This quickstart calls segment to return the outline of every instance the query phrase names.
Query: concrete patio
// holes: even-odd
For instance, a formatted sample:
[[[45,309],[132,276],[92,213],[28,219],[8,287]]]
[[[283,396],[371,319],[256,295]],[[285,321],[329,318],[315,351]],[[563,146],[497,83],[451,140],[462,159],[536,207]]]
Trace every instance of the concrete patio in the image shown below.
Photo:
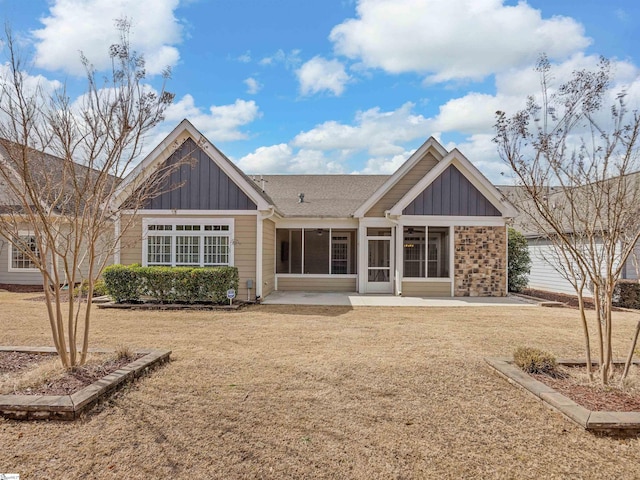
[[[511,307],[515,306],[530,307],[539,306],[536,302],[513,296],[503,297],[460,297],[436,298],[402,297],[387,295],[362,295],[355,292],[333,292],[275,291],[262,300],[262,304],[271,305],[314,305],[337,306],[377,306],[422,307],[473,307],[500,306]]]

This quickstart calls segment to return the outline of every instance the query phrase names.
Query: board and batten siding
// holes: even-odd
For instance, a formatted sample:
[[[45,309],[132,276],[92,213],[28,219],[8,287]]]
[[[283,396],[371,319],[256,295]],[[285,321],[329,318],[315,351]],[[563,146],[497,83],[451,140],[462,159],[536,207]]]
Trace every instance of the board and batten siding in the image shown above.
[[[437,215],[460,216],[501,216],[500,211],[463,175],[454,165],[450,165],[424,190],[403,210],[403,215]]]
[[[178,188],[161,188],[164,192],[147,201],[142,207],[146,210],[168,209],[201,210],[256,210],[257,206],[207,154],[190,136],[168,158],[163,165],[171,171],[167,184]]]
[[[231,240],[234,244],[234,266],[238,267],[239,281],[238,298],[243,300],[247,299],[247,280],[252,279],[255,286],[256,276],[256,243],[257,228],[255,215],[218,216],[196,216],[180,217],[179,213],[175,215],[155,215],[151,213],[146,212],[138,214],[134,219],[128,216],[122,216],[121,225],[124,230],[121,238],[120,263],[127,265],[136,263],[143,264],[142,249],[143,243],[142,218],[162,218],[174,220],[182,217],[187,225],[190,222],[205,220],[213,220],[217,218],[234,218],[234,236]],[[253,288],[251,294],[256,293]]]
[[[275,288],[275,242],[276,230],[275,223],[271,220],[267,219],[263,221],[262,265],[262,283],[263,281],[262,294],[263,298],[270,294]]]
[[[317,278],[299,277],[284,277],[278,276],[277,287],[277,291],[305,291],[328,292],[356,292],[356,286],[357,278],[353,277],[347,278],[341,278],[337,276]]]
[[[441,281],[426,282],[422,281],[411,281],[403,280],[402,285],[402,297],[451,297],[451,281],[447,280]]]
[[[390,209],[397,204],[399,200],[425,176],[439,161],[429,152],[418,162],[377,202],[365,214],[366,217],[384,217],[384,212]]]

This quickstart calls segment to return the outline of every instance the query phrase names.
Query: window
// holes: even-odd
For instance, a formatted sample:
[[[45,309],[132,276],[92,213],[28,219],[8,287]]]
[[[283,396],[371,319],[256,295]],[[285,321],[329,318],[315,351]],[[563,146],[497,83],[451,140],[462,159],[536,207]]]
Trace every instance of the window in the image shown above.
[[[404,277],[409,278],[449,278],[449,237],[450,239],[449,227],[404,227],[404,240],[403,244],[404,258]]]
[[[323,229],[277,229],[276,234],[277,253],[276,264],[276,273],[282,274],[348,275],[356,273],[356,230],[334,229]]]
[[[34,262],[35,258],[40,258],[40,253],[37,246],[35,235],[27,233],[20,233],[10,244],[10,255],[11,261],[9,270],[34,270],[38,268]]]
[[[146,236],[143,246],[147,265],[152,266],[158,265],[173,266],[221,266],[233,264],[231,239],[233,219],[218,219],[211,221],[216,223],[189,223],[185,221],[178,223],[170,223],[165,220],[146,219]]]

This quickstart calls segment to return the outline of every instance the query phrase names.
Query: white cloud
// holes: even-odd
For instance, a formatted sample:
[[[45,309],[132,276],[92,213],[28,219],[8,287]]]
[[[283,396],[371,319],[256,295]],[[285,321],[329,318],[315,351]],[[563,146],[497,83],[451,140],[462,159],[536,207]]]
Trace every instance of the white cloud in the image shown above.
[[[250,63],[252,59],[251,54],[251,53],[248,49],[246,52],[238,57],[237,56],[237,61],[239,61],[241,63]]]
[[[455,132],[472,135],[477,134],[492,133],[495,122],[495,112],[499,110],[512,114],[524,108],[528,96],[540,97],[540,74],[531,66],[519,69],[514,69],[496,75],[496,94],[490,94],[471,92],[462,97],[451,99],[441,106],[438,114],[433,120],[432,129],[445,132]],[[611,65],[615,80],[605,105],[612,104],[616,93],[623,88],[628,89],[629,104],[636,108],[640,99],[635,93],[634,86],[638,86],[639,70],[630,63],[623,61],[613,61]],[[583,69],[594,70],[597,66],[599,60],[597,56],[586,56],[580,53],[575,55],[563,62],[552,65],[549,87],[552,93],[559,83],[565,82],[571,78],[572,72]],[[609,112],[603,111],[603,121]]]
[[[262,86],[255,78],[251,77],[250,77],[246,79],[242,82],[247,86],[247,93],[253,95],[257,94],[257,93],[261,90]]]
[[[181,42],[182,29],[173,12],[178,6],[180,0],[54,0],[50,7],[49,15],[42,18],[43,28],[32,32],[35,42],[35,65],[41,68],[51,70],[60,70],[76,75],[84,73],[79,54],[80,49],[98,70],[108,68],[110,64],[108,53],[109,45],[120,42],[115,26],[115,20],[126,16],[132,22],[130,38],[131,48],[145,56],[147,74],[159,74],[165,67],[175,65],[179,59],[179,52],[174,45]]]
[[[590,41],[584,34],[584,27],[572,18],[559,16],[543,19],[540,12],[524,2],[506,6],[502,0],[360,0],[357,7],[358,18],[347,20],[333,28],[330,37],[337,53],[362,62],[366,67],[379,68],[391,73],[414,72],[427,74],[429,81],[438,82],[456,79],[481,79],[489,74],[532,63],[540,52],[546,52],[550,58],[563,59],[589,45]]]
[[[213,143],[241,140],[247,138],[247,134],[241,128],[249,124],[261,116],[258,106],[253,100],[249,101],[238,99],[232,104],[217,106],[210,106],[207,111],[195,105],[195,101],[193,97],[187,94],[168,108],[165,113],[165,121],[158,131],[158,137],[166,135],[177,123],[186,118]]]
[[[279,64],[284,64],[288,68],[294,68],[299,65],[301,61],[299,55],[301,50],[297,49],[292,50],[288,53],[281,49],[280,49],[273,54],[273,55],[262,58],[259,62],[260,65],[267,66],[273,66]]]
[[[253,152],[239,159],[237,163],[242,170],[250,174],[268,174],[279,173],[300,174],[304,173],[308,174],[331,173],[344,173],[344,169],[341,162],[328,159],[323,152],[315,150],[306,150],[302,149],[296,152],[292,147],[286,144],[280,144],[266,147],[260,147]]]
[[[428,139],[428,120],[412,112],[414,104],[406,103],[394,111],[386,112],[376,108],[357,113],[352,124],[345,124],[332,121],[326,122],[308,131],[299,133],[291,142],[259,148],[238,160],[238,164],[244,171],[254,173],[346,173],[349,158],[365,151],[371,156],[361,173],[390,173],[396,170],[408,157],[412,152],[405,148],[405,144],[416,139],[424,140]]]
[[[416,150],[409,150],[411,151],[406,151],[401,154],[395,155],[392,157],[378,157],[367,160],[365,167],[358,173],[367,174],[387,174],[389,175],[395,172]]]
[[[368,151],[371,156],[379,156],[398,155],[405,151],[403,144],[418,138],[426,139],[429,135],[429,127],[427,119],[420,115],[412,114],[414,103],[408,102],[397,109],[389,112],[383,112],[377,107],[356,114],[354,125],[349,125],[331,121],[326,122],[309,131],[298,134],[292,141],[292,145],[302,148],[322,150],[361,151]]]
[[[327,60],[320,56],[316,56],[302,65],[296,72],[300,85],[300,91],[302,95],[308,95],[326,91],[331,91],[334,95],[339,96],[343,93],[346,83],[350,80],[350,76],[346,73],[344,65],[340,62],[336,60]]]

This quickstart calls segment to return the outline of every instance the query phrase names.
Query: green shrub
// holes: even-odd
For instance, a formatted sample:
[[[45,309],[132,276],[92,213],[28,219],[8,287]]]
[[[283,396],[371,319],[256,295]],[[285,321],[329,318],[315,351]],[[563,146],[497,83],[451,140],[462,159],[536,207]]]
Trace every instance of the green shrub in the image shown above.
[[[508,291],[513,292],[519,292],[526,288],[528,281],[528,276],[530,272],[531,261],[528,249],[528,243],[523,234],[512,228],[508,228]]]
[[[550,353],[535,348],[527,347],[518,347],[513,354],[515,364],[527,373],[544,374],[552,376],[557,375],[557,363],[555,357]]]
[[[619,307],[635,309],[640,309],[640,283],[636,280],[619,280],[616,284],[614,291],[614,304]]]
[[[162,303],[180,302],[187,303],[207,302],[216,303],[226,303],[226,291],[234,288],[237,292],[239,282],[237,267],[154,267],[126,266],[118,265],[107,268],[103,276],[110,293],[118,303],[137,301],[143,296],[148,296]]]
[[[108,295],[108,292],[104,280],[99,279],[94,281],[94,285],[93,296],[96,297]],[[76,286],[73,291],[75,297],[81,294],[85,298],[88,294],[88,280],[84,279],[79,286]]]
[[[103,277],[108,294],[118,303],[123,303],[136,302],[140,300],[140,284],[139,277],[135,271],[137,266],[112,265],[106,268],[103,273]]]

